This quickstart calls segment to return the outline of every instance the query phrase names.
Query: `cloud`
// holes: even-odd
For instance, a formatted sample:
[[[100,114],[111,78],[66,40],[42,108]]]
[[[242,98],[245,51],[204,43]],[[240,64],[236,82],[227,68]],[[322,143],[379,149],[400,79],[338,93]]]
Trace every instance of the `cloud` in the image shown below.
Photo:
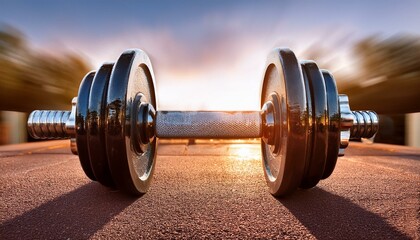
[[[127,48],[141,48],[147,52],[151,58],[157,82],[159,105],[162,109],[205,110],[259,110],[259,92],[267,55],[273,47],[282,46],[289,46],[299,54],[306,49],[315,41],[319,41],[319,36],[312,33],[320,30],[316,29],[306,32],[294,31],[281,23],[277,24],[271,24],[269,29],[242,20],[241,15],[233,15],[228,18],[224,18],[216,13],[189,24],[184,25],[182,31],[178,32],[172,28],[135,27],[113,32],[101,37],[83,36],[64,36],[58,41],[52,41],[46,47],[50,49],[59,49],[75,51],[81,53],[89,58],[97,69],[105,61],[116,61],[121,53]]]
[[[51,4],[33,9],[20,4],[19,11],[9,6],[1,15],[10,19],[15,19],[19,26],[23,26],[44,50],[56,52],[71,50],[85,55],[97,69],[102,62],[116,60],[122,51],[128,48],[140,48],[146,51],[151,58],[157,80],[160,107],[167,109],[181,108],[186,109],[259,109],[259,88],[265,65],[266,56],[273,47],[286,46],[294,50],[300,59],[305,59],[318,50],[326,52],[329,56],[315,60],[336,70],[344,69],[351,59],[349,53],[352,42],[372,31],[388,31],[388,26],[392,27],[391,31],[408,24],[393,13],[395,4],[386,3],[379,11],[374,4],[366,4],[362,2],[347,4],[332,1],[324,4],[307,2],[297,4],[285,1],[277,2],[246,2],[226,3],[217,1],[204,3],[190,2],[177,3],[167,2],[156,4],[129,2],[116,5],[108,4],[88,3],[82,8],[76,4],[67,3],[65,7]],[[397,12],[408,12],[410,17],[410,7],[404,5],[395,10]]]

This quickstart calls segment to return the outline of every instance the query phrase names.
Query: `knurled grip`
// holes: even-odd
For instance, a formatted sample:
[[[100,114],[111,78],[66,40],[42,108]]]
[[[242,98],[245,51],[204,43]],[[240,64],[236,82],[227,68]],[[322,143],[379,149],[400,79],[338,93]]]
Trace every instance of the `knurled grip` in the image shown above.
[[[66,127],[66,123],[70,116],[71,112],[69,111],[41,110],[43,111],[37,110],[31,113],[28,119],[27,126],[28,131],[31,136],[36,139],[61,139],[71,137],[67,134]]]
[[[157,111],[156,115],[155,124],[156,136],[160,138],[182,138],[221,139],[229,139],[260,138],[262,135],[262,116],[260,111],[243,111],[241,112],[227,111]]]

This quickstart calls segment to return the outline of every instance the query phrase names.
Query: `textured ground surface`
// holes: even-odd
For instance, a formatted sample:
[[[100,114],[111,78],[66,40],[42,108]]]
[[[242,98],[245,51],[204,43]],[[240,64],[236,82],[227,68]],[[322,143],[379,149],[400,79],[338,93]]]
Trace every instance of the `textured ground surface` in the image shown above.
[[[140,198],[134,199],[88,180],[79,165],[78,158],[70,153],[68,141],[54,141],[45,143],[27,144],[0,147],[0,239],[58,239],[175,238],[235,238],[376,239],[419,239],[420,181],[420,150],[388,145],[365,145],[352,143],[345,157],[340,158],[335,171],[329,179],[323,181],[315,188],[305,191],[298,191],[290,197],[279,199],[272,197],[267,191],[261,165],[259,144],[233,144],[227,145],[201,144],[193,145],[179,144],[173,145],[161,144],[153,183],[149,192]]]

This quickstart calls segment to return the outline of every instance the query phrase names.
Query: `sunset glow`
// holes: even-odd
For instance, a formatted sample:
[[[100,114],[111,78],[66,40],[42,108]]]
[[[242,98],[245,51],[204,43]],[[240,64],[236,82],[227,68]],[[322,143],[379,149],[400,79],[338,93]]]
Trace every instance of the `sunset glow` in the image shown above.
[[[378,33],[387,36],[403,32],[420,33],[416,21],[403,21],[418,16],[419,2],[413,2],[409,4],[397,4],[387,1],[382,2],[380,8],[374,2],[357,1],[347,4],[337,1],[327,1],[323,4],[307,1],[299,4],[274,1],[266,1],[257,3],[250,1],[213,1],[205,2],[185,1],[179,2],[164,1],[154,4],[148,2],[126,1],[120,3],[97,1],[83,1],[59,2],[43,1],[39,2],[17,2],[4,4],[0,10],[0,23],[14,27],[22,31],[27,36],[32,47],[38,51],[60,54],[70,51],[79,54],[90,62],[93,69],[97,69],[103,62],[116,60],[123,51],[129,48],[140,48],[147,52],[151,58],[155,73],[159,108],[165,110],[259,110],[259,94],[267,54],[275,47],[289,47],[294,51],[299,59],[315,59],[320,67],[344,74],[356,74],[355,60],[349,53],[354,43],[360,39]]]

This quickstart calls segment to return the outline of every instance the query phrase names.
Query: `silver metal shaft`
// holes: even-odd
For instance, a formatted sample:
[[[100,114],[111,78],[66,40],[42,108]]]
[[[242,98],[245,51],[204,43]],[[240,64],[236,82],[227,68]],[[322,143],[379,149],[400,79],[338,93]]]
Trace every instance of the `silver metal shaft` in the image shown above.
[[[262,111],[157,111],[154,122],[151,126],[155,128],[155,136],[161,138],[176,138],[180,139],[185,138],[214,139],[234,139],[257,138],[262,137],[264,125]],[[28,131],[31,136],[37,139],[60,139],[69,138],[74,135],[73,131],[74,119],[72,119],[70,111],[52,111],[47,110],[41,111],[38,110],[31,113],[27,123]],[[348,125],[351,139],[370,138],[378,131],[378,118],[375,112],[369,111],[350,111],[350,115],[353,122]]]
[[[262,135],[262,113],[259,111],[157,111],[155,122],[155,132],[157,137],[162,138],[182,138],[221,139],[232,139],[255,138],[260,138]]]
[[[350,130],[350,139],[370,138],[374,136],[377,132],[379,127],[379,121],[378,117],[376,113],[372,111],[352,111],[353,116],[354,116],[353,120],[353,124]]]
[[[42,110],[37,110],[32,112],[29,117],[27,122],[27,126],[28,132],[33,138],[38,139],[65,139],[70,138],[70,147],[73,154],[78,154],[76,140],[76,121],[75,117],[76,111],[77,98],[76,97],[72,99],[72,111]]]
[[[37,110],[31,113],[28,119],[27,125],[28,131],[31,136],[36,139],[61,139],[70,138],[70,136],[67,132],[66,127],[66,123],[70,117],[71,111],[65,111],[45,110],[41,111]]]

